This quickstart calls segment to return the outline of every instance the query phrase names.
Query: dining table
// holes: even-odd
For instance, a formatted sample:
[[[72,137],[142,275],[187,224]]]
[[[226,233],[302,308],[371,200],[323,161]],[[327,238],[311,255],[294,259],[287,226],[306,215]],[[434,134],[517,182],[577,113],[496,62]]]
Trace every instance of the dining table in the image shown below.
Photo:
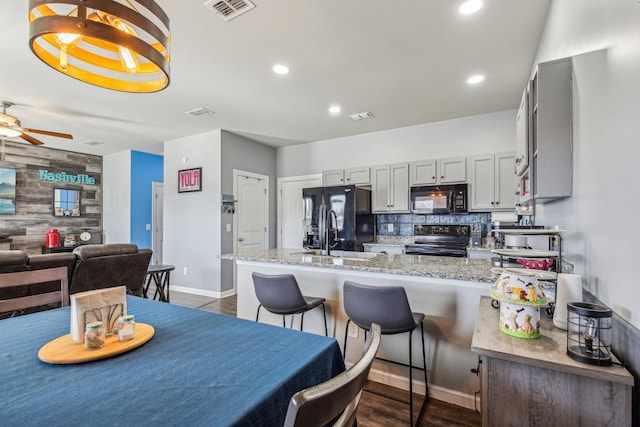
[[[346,369],[337,340],[331,338],[127,295],[127,313],[135,315],[135,321],[153,326],[153,337],[142,346],[111,357],[82,363],[54,364],[41,361],[38,356],[39,348],[70,331],[70,308],[66,307],[0,320],[0,424],[4,426],[56,426],[60,425],[123,426],[165,425],[214,426],[282,426],[290,399],[294,393],[332,378]]]

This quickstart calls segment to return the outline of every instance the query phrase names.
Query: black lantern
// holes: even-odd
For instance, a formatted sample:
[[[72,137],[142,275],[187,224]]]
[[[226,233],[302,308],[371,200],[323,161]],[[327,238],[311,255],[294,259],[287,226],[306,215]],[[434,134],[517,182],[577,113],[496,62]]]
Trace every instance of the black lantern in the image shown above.
[[[572,359],[594,365],[607,366],[611,366],[611,350],[610,346],[611,324],[612,311],[605,307],[594,304],[578,302],[567,303],[567,353]]]

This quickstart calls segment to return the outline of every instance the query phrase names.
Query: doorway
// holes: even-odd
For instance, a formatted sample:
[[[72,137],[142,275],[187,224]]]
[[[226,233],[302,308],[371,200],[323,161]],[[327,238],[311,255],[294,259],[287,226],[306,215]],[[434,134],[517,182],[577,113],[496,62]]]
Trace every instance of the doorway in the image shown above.
[[[269,176],[238,170],[234,170],[234,193],[236,200],[236,207],[234,215],[234,253],[240,253],[257,249],[268,249],[269,245]]]

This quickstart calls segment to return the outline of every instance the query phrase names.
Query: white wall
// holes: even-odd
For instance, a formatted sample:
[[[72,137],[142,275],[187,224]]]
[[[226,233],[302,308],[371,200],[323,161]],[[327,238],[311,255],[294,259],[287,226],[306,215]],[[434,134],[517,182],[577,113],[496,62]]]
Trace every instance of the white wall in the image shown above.
[[[129,150],[103,157],[103,243],[126,243],[130,242],[131,217],[131,151]]]
[[[164,229],[163,260],[165,264],[175,265],[176,269],[171,278],[172,289],[219,297],[220,287],[220,261],[217,257],[220,253],[221,193],[221,130],[211,132],[164,142]],[[177,184],[178,170],[187,169],[202,166],[202,192],[178,193]],[[183,158],[188,158],[188,164],[183,162]],[[183,274],[187,267],[187,275]]]
[[[515,109],[499,112],[371,133],[280,148],[277,153],[278,177],[305,175],[318,173],[326,169],[335,169],[432,159],[454,156],[482,154],[515,150]]]
[[[640,209],[637,168],[640,156],[640,5],[636,0],[553,0],[537,53],[537,63],[574,55],[573,109],[574,125],[574,176],[573,197],[537,208],[537,222],[550,225],[556,224],[567,230],[565,242],[567,257],[576,263],[576,272],[584,276],[587,289],[636,327],[640,329],[640,287],[636,276],[638,260],[636,247],[640,241],[640,229],[637,220]]]

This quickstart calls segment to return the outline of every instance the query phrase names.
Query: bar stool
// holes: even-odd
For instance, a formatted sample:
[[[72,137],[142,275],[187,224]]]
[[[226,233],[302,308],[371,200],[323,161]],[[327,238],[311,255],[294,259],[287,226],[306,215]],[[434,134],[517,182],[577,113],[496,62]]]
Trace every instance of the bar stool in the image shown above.
[[[252,275],[255,290],[259,303],[256,316],[256,323],[258,320],[261,307],[274,314],[279,314],[283,316],[283,327],[286,328],[285,317],[287,315],[301,314],[301,323],[300,330],[303,331],[304,313],[321,305],[323,312],[325,331],[325,335],[328,336],[327,324],[325,306],[325,298],[304,296],[302,294],[295,278],[292,274],[274,275],[266,275],[254,272]]]
[[[422,352],[425,389],[425,397],[420,411],[428,399],[428,386],[423,324],[424,313],[412,313],[404,288],[400,286],[368,286],[345,280],[343,290],[344,308],[348,318],[345,330],[344,353],[346,357],[348,330],[350,322],[354,322],[357,326],[365,330],[365,336],[370,329],[372,323],[380,324],[382,335],[389,335],[409,332],[409,364],[378,358],[384,361],[409,367],[409,402],[402,401],[409,404],[410,412],[410,425],[413,426],[413,378],[412,373],[413,369],[422,369],[413,366],[412,357],[412,333],[419,325],[422,342]],[[420,420],[420,413],[416,422]]]

